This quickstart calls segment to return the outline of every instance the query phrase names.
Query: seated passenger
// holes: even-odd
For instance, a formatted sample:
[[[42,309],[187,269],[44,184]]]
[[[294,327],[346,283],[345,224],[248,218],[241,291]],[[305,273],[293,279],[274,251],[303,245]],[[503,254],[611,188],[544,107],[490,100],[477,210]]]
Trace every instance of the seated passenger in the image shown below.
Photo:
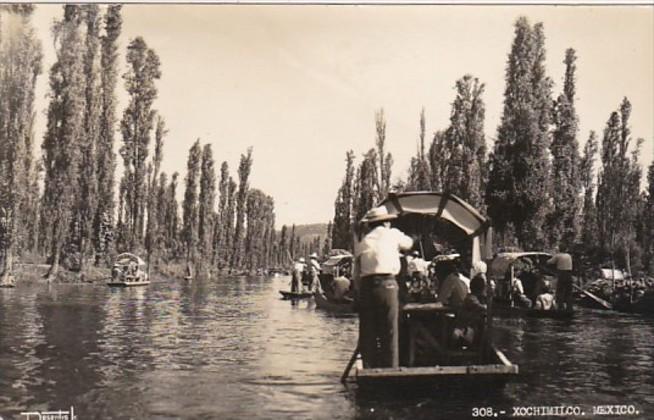
[[[331,283],[334,300],[338,301],[342,301],[347,300],[347,296],[350,290],[351,284],[350,280],[344,276],[340,276],[335,278]]]
[[[437,301],[447,306],[458,307],[462,306],[465,299],[468,293],[468,286],[459,272],[454,261],[442,261],[438,277],[443,279],[437,299]]]
[[[543,292],[536,299],[534,307],[535,309],[544,310],[552,310],[556,309],[556,305],[554,297],[551,292],[552,292],[551,284],[548,281],[543,287]]]
[[[485,318],[487,308],[486,303],[486,284],[481,276],[475,276],[471,282],[471,291],[466,297],[458,317],[456,326],[453,331],[453,338],[458,346],[470,346],[477,342],[479,338],[479,333],[483,327],[483,322]]]
[[[511,281],[510,288],[510,297],[513,305],[524,308],[529,308],[532,306],[532,302],[525,294],[522,282],[518,277],[513,277]]]

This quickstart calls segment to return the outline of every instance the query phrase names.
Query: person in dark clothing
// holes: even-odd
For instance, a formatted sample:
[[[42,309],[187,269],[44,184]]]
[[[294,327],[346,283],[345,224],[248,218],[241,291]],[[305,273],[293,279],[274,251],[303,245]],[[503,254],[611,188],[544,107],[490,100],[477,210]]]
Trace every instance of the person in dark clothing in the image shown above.
[[[364,217],[364,221],[370,229],[355,247],[355,251],[359,285],[359,347],[362,355],[364,367],[399,367],[399,339],[398,326],[399,308],[398,285],[396,278],[401,269],[400,250],[410,250],[414,240],[389,224],[395,216],[389,214],[384,206],[371,209]]]
[[[481,331],[484,326],[484,322],[487,308],[486,301],[486,284],[482,276],[475,276],[471,281],[470,287],[471,291],[466,297],[460,310],[458,316],[456,326],[453,331],[453,338],[455,343],[460,346],[473,346],[477,344],[479,340]]]

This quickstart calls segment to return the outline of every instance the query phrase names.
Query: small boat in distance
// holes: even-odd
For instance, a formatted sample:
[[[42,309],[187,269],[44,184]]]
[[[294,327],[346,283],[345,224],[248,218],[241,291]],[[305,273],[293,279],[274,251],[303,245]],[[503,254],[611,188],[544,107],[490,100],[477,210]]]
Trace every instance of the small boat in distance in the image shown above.
[[[311,292],[296,292],[286,291],[280,290],[279,292],[282,296],[283,301],[284,300],[288,300],[307,299],[312,298],[314,294]]]
[[[150,284],[149,277],[147,273],[146,264],[140,257],[130,253],[124,253],[117,256],[114,264],[112,268],[112,277],[107,283],[108,286],[113,287],[125,287],[144,286]]]

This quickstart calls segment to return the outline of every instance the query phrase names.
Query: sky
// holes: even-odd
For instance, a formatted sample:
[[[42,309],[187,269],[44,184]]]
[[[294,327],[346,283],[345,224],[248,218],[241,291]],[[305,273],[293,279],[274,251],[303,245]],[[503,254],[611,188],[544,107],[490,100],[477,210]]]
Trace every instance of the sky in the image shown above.
[[[169,132],[165,139],[163,171],[185,175],[187,152],[195,140],[212,144],[217,169],[226,160],[235,179],[240,156],[252,145],[254,161],[249,186],[261,189],[275,199],[276,224],[325,223],[333,218],[334,200],[344,174],[346,150],[353,149],[359,162],[363,153],[375,145],[374,113],[383,107],[387,122],[386,147],[394,157],[393,178],[406,178],[409,161],[417,149],[420,109],[425,108],[427,136],[448,126],[455,81],[468,73],[485,83],[486,139],[491,150],[502,112],[505,66],[512,41],[515,20],[524,14],[532,23],[543,22],[545,27],[548,75],[553,79],[555,97],[562,91],[565,49],[572,47],[577,51],[577,105],[580,149],[593,129],[600,135],[612,111],[616,110],[625,95],[632,102],[632,136],[645,138],[640,162],[645,169],[654,157],[654,6],[467,6],[184,5],[127,5],[123,7],[123,31],[120,40],[120,74],[125,73],[124,52],[129,40],[141,35],[160,57],[162,76],[157,84],[159,94],[154,106],[164,118]],[[44,71],[37,83],[37,139],[42,139],[45,130],[48,86],[46,74],[56,58],[50,29],[53,21],[62,15],[62,5],[38,5],[32,20],[44,47]],[[127,101],[122,79],[118,88],[120,116]],[[121,140],[117,132],[116,151]]]

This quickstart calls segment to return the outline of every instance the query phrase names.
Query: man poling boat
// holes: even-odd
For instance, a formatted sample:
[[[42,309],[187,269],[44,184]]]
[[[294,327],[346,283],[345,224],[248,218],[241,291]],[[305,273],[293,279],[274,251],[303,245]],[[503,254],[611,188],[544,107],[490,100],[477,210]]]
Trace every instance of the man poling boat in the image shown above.
[[[491,239],[490,221],[466,202],[451,194],[432,192],[406,192],[390,195],[360,221],[359,232],[364,232],[355,246],[355,288],[359,300],[360,332],[358,346],[343,375],[343,380],[347,379],[351,365],[356,365],[355,378],[361,389],[383,389],[396,393],[417,389],[429,390],[431,385],[450,385],[455,382],[472,382],[476,384],[501,385],[517,374],[518,368],[493,346],[490,332],[492,328],[492,300],[484,303],[486,290],[490,290],[490,280],[475,275],[474,292],[466,294],[459,308],[442,302],[400,302],[396,311],[392,310],[395,299],[394,276],[398,271],[400,250],[416,248],[426,260],[432,260],[445,245],[455,248],[461,256],[455,271],[463,276],[465,269],[489,256]],[[379,341],[377,326],[370,327],[369,316],[380,317],[372,322],[391,327],[397,322],[398,345],[395,351],[392,331]],[[377,261],[386,273],[370,271],[370,265],[377,267]],[[383,237],[382,232],[389,235],[392,240],[374,242]],[[386,340],[383,345],[372,343],[371,334],[376,342]],[[376,229],[380,229],[377,234],[367,238]],[[382,229],[373,222],[386,224]],[[358,361],[356,356],[360,350],[362,359]],[[372,219],[373,227],[368,224]]]

